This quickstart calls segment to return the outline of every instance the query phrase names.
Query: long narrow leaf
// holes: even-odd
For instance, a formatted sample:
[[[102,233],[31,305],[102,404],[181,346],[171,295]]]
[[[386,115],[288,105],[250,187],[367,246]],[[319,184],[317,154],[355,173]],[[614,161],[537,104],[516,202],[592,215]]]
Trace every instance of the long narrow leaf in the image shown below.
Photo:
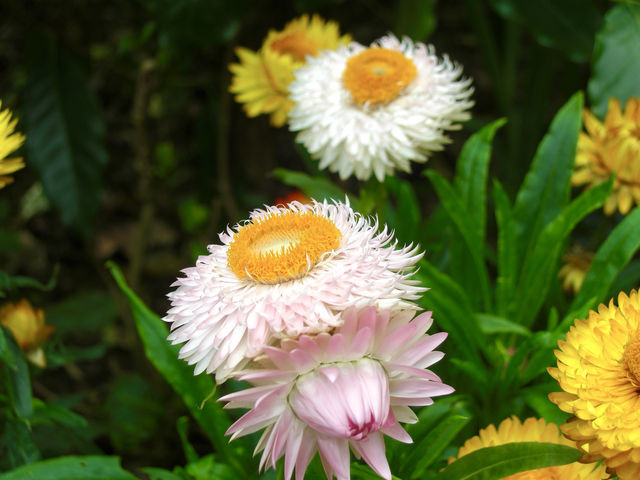
[[[518,301],[515,316],[517,323],[530,327],[543,303],[550,286],[551,277],[555,274],[555,267],[560,255],[564,240],[579,221],[590,212],[601,206],[610,194],[612,186],[611,180],[589,190],[582,194],[572,202],[550,223],[546,226],[539,236],[533,250],[526,255],[522,274],[518,287]]]
[[[607,300],[605,297],[616,277],[629,261],[640,247],[640,208],[636,208],[625,217],[612,231],[596,253],[579,292],[570,306],[570,310],[575,310],[590,299],[596,300],[589,308],[593,308],[599,303]]]
[[[120,269],[113,262],[108,262],[107,266],[119,287],[126,296],[128,300],[147,356],[154,366],[181,397],[193,416],[200,424],[220,455],[229,460],[240,473],[244,471],[239,461],[233,453],[224,437],[225,432],[230,425],[229,419],[220,405],[214,401],[207,401],[201,409],[201,404],[211,393],[215,387],[214,381],[207,375],[194,376],[192,367],[182,360],[178,359],[179,347],[172,345],[167,341],[168,329],[165,323],[144,304],[128,286]]]
[[[497,261],[498,273],[496,281],[495,298],[497,314],[504,316],[508,316],[511,312],[509,306],[513,299],[517,272],[517,244],[514,218],[511,203],[501,184],[495,179],[493,192],[495,208],[495,212],[498,231],[497,248]]]
[[[513,211],[514,215],[519,258],[523,258],[525,252],[531,251],[538,242],[538,235],[562,210],[568,202],[570,190],[570,178],[573,171],[578,134],[580,130],[583,101],[583,94],[579,91],[560,109],[539,146],[530,169],[517,195]]]
[[[541,468],[571,463],[576,461],[583,455],[577,449],[564,445],[542,442],[516,442],[497,446],[483,448],[470,453],[455,461],[438,474],[435,480],[492,480],[504,478],[520,472]]]
[[[491,298],[489,278],[486,266],[484,260],[484,238],[480,237],[481,233],[477,225],[477,220],[467,214],[466,208],[451,185],[435,171],[429,170],[424,172],[431,181],[437,193],[443,207],[446,211],[458,231],[462,237],[471,255],[471,261],[474,267],[478,286],[479,286],[485,311],[491,311]]]

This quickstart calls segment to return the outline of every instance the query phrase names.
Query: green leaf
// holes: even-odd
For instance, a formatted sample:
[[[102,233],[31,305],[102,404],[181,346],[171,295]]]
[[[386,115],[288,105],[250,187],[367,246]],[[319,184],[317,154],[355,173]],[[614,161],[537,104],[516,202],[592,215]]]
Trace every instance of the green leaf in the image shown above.
[[[202,427],[219,454],[230,461],[239,473],[245,474],[241,459],[234,455],[224,437],[226,431],[230,425],[230,421],[220,404],[210,401],[201,406],[201,402],[216,388],[211,376],[205,375],[194,376],[192,367],[178,358],[179,346],[172,345],[167,341],[168,329],[165,323],[144,304],[130,288],[127,284],[121,271],[113,262],[108,262],[107,266],[116,282],[128,300],[147,356],[154,366],[173,388],[182,398],[190,412]]]
[[[560,213],[569,200],[570,180],[574,165],[577,140],[581,125],[583,98],[582,93],[577,92],[559,111],[552,122],[548,132],[540,143],[531,167],[517,195],[513,211],[518,249],[516,258],[521,258],[538,243],[538,236],[544,227]]]
[[[117,307],[107,291],[93,290],[76,293],[45,309],[47,323],[56,326],[56,332],[61,335],[74,334],[79,332],[86,333],[95,333],[112,323],[118,315]]]
[[[590,212],[601,206],[610,194],[613,182],[609,180],[583,193],[568,205],[552,222],[548,224],[540,234],[532,250],[526,255],[520,281],[518,285],[518,301],[515,316],[516,322],[526,326],[531,325],[544,301],[550,286],[552,277],[556,272],[555,268],[559,259],[564,240],[579,221]]]
[[[554,381],[537,385],[523,389],[520,392],[525,401],[525,403],[535,411],[538,417],[543,418],[548,422],[554,423],[558,425],[562,424],[568,419],[570,415],[563,411],[555,404],[548,399],[548,394],[558,390],[558,383]]]
[[[16,360],[12,351],[9,345],[9,341],[7,339],[7,335],[5,335],[4,327],[0,327],[0,359],[6,366],[12,370],[17,370]]]
[[[481,237],[481,233],[477,225],[477,220],[467,214],[465,205],[458,196],[458,194],[449,183],[436,172],[432,170],[428,170],[424,172],[431,181],[437,193],[443,207],[446,211],[459,233],[462,237],[470,253],[475,272],[476,283],[480,289],[485,311],[491,311],[491,298],[488,272],[484,260],[484,247],[485,239]]]
[[[493,192],[495,208],[496,221],[498,230],[497,249],[497,263],[498,273],[496,281],[495,295],[496,307],[498,313],[502,315],[508,314],[510,302],[514,299],[514,291],[517,273],[518,264],[517,257],[517,246],[515,220],[513,216],[512,206],[508,197],[501,184],[495,179]]]
[[[149,480],[184,480],[184,478],[176,474],[166,470],[158,468],[152,467],[146,467],[139,470],[149,476]]]
[[[59,265],[55,265],[52,275],[48,282],[44,284],[39,281],[29,277],[21,276],[12,276],[5,272],[0,270],[0,297],[4,297],[6,293],[14,291],[21,288],[33,288],[44,291],[50,291],[55,287],[59,270]]]
[[[461,153],[457,161],[456,172],[453,185],[465,207],[468,217],[474,219],[474,225],[478,230],[475,235],[476,238],[485,238],[486,223],[487,187],[487,179],[493,139],[498,129],[506,123],[506,119],[501,118],[484,127],[467,140],[463,146]]]
[[[563,445],[543,442],[517,442],[491,447],[483,448],[470,453],[455,461],[442,471],[435,479],[440,480],[493,480],[503,478],[524,471],[576,462],[583,455],[577,449]]]
[[[519,324],[513,322],[503,317],[490,314],[476,313],[477,322],[481,330],[486,334],[511,333],[524,336],[530,335],[531,331]]]
[[[396,238],[403,242],[409,243],[414,242],[417,237],[421,221],[421,215],[418,198],[413,187],[408,181],[402,180],[396,177],[388,176],[385,179],[384,185],[393,195],[395,202],[395,207],[393,210],[393,215],[389,215],[391,208],[386,209],[384,219],[388,226],[394,229]],[[360,210],[362,214],[366,214]]]
[[[79,64],[69,54],[58,48],[53,41],[39,40],[32,50],[24,103],[28,163],[37,167],[46,195],[58,210],[64,222],[86,233],[95,218],[100,192],[101,172],[108,159],[104,145],[104,127],[97,101]]]
[[[436,27],[437,19],[434,9],[438,0],[400,0],[395,3],[393,28],[392,30],[398,37],[407,36],[415,41],[419,41],[423,42]]]
[[[451,414],[439,423],[416,445],[412,448],[413,452],[407,459],[408,464],[414,466],[411,478],[417,478],[421,477],[429,466],[440,457],[442,453],[449,445],[455,437],[470,420],[470,417],[455,414]]]
[[[640,48],[629,48],[640,44],[640,5],[625,4],[613,7],[606,15],[603,28],[596,37],[595,45],[592,62],[592,74],[588,84],[588,92],[592,110],[597,116],[603,118],[607,110],[609,97],[615,97],[624,105],[628,98],[632,96],[640,96]]]
[[[321,176],[313,177],[303,173],[279,168],[274,170],[273,175],[283,183],[290,186],[296,187],[303,191],[306,195],[319,201],[326,199],[331,199],[344,200],[346,194],[339,188],[326,178]]]
[[[596,253],[578,294],[570,306],[570,310],[575,310],[586,303],[591,299],[596,299],[588,308],[592,308],[601,302],[609,300],[605,297],[616,277],[637,251],[640,247],[640,208],[634,208],[611,232]]]
[[[473,362],[480,363],[479,352],[488,344],[478,324],[465,293],[455,281],[445,274],[439,271],[423,259],[419,264],[420,268],[416,275],[421,284],[432,289],[420,298],[420,303],[423,308],[433,311],[434,321],[438,328],[449,333],[448,341],[455,343],[461,356]]]
[[[30,479],[37,480],[137,480],[136,477],[121,468],[118,457],[92,456],[66,456],[30,464],[5,473],[0,475],[0,480],[26,480]]]
[[[10,352],[15,362],[15,369],[11,369],[7,364],[0,367],[5,369],[5,374],[4,376],[7,380],[7,388],[9,400],[13,410],[18,418],[27,422],[33,413],[31,386],[29,370],[22,352],[9,331],[5,329],[4,334]]]
[[[209,455],[189,464],[184,468],[188,474],[196,480],[209,480],[213,479],[218,480],[238,480],[237,473],[227,465],[222,463],[217,462],[213,455]]]
[[[531,30],[536,39],[541,45],[556,48],[562,51],[572,60],[578,62],[584,62],[591,57],[594,41],[594,37],[602,21],[601,15],[592,0],[538,0],[534,2],[523,0],[492,0],[493,7],[505,18],[519,22]]]

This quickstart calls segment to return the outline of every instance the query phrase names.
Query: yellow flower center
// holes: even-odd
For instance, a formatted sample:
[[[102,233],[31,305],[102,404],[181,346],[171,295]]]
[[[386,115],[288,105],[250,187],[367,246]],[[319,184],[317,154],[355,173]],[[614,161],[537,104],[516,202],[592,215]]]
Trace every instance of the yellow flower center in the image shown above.
[[[417,75],[417,69],[413,62],[400,52],[380,47],[373,47],[353,56],[347,61],[343,76],[344,85],[350,92],[355,103],[362,104],[385,104],[396,98],[402,90],[410,84]]]
[[[281,54],[289,54],[299,61],[304,61],[306,55],[316,56],[317,52],[317,47],[313,41],[302,31],[295,31],[284,35],[276,39],[271,43],[270,48]]]
[[[240,228],[229,245],[227,256],[229,265],[235,275],[241,280],[249,279],[259,283],[270,284],[280,283],[304,276],[325,254],[339,247],[341,232],[330,219],[311,212],[297,212],[289,211],[281,213],[271,213]]]
[[[634,385],[640,387],[640,331],[638,331],[630,341],[626,345],[623,357],[623,361],[628,371],[631,380]]]

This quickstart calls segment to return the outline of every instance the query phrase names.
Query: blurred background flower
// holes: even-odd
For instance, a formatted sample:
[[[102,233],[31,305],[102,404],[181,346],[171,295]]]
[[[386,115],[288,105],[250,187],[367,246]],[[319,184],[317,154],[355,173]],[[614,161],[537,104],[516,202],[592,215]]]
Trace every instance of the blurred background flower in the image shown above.
[[[8,109],[1,110],[2,103],[0,100],[0,189],[13,181],[13,178],[9,175],[25,166],[22,158],[15,157],[13,158],[7,158],[7,156],[19,148],[23,144],[25,139],[24,135],[14,131],[17,123],[17,119],[12,119],[12,112]]]
[[[35,365],[41,368],[46,368],[46,359],[44,351],[42,347],[52,334],[55,329],[54,326],[45,324],[45,314],[43,309],[35,308],[31,305],[27,299],[23,299],[17,302],[7,303],[0,307],[0,324],[11,331],[19,347],[24,353],[26,358]]]

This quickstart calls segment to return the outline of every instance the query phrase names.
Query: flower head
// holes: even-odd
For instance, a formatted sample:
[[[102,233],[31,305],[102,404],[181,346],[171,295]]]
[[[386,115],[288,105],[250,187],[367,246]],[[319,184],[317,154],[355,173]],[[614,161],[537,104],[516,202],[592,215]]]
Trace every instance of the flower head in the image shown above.
[[[294,106],[289,113],[290,130],[298,131],[297,140],[303,143],[312,156],[320,161],[319,168],[339,173],[341,179],[354,175],[361,180],[367,180],[373,173],[381,182],[385,175],[392,175],[396,169],[410,172],[410,161],[425,162],[431,152],[442,149],[449,140],[443,131],[459,129],[459,122],[470,119],[469,108],[474,104],[470,99],[473,90],[468,79],[460,79],[461,68],[446,57],[439,61],[432,47],[405,39],[400,41],[393,36],[385,36],[372,44],[369,48],[354,42],[348,46],[321,53],[318,57],[308,59],[308,64],[295,72],[296,79],[289,87]]]
[[[332,332],[312,336],[304,335],[295,340],[284,340],[280,347],[266,347],[265,355],[256,360],[256,369],[247,371],[241,378],[252,383],[254,387],[222,397],[220,401],[228,401],[226,408],[248,408],[252,409],[232,425],[227,432],[235,438],[266,428],[255,451],[263,451],[260,466],[275,466],[278,459],[284,455],[285,479],[290,479],[295,467],[296,479],[301,480],[310,461],[317,449],[328,478],[349,479],[349,449],[362,458],[382,477],[390,479],[391,475],[385,452],[383,434],[408,444],[412,440],[398,422],[413,423],[418,419],[409,407],[433,404],[431,397],[449,394],[454,390],[427,368],[441,359],[443,354],[434,350],[446,337],[447,333],[425,334],[432,324],[431,311],[413,318],[415,311],[402,311],[391,314],[387,311],[378,311],[373,306],[358,311],[351,309],[345,312],[343,325]]]
[[[0,324],[11,331],[19,347],[25,354],[26,358],[34,364],[42,368],[46,367],[46,360],[42,346],[49,338],[55,329],[53,325],[45,325],[45,315],[42,309],[34,308],[25,298],[20,301],[13,303],[7,303],[0,308]]]
[[[603,458],[607,466],[616,473],[621,480],[640,478],[640,298],[635,290],[628,296],[624,293],[619,294],[617,307],[612,299],[608,306],[601,304],[596,311],[590,311],[588,319],[576,321],[566,336],[566,341],[559,341],[560,349],[555,351],[558,362],[557,368],[550,368],[549,372],[558,382],[562,392],[551,393],[549,398],[564,411],[575,416],[560,428],[565,436],[577,442],[577,447],[585,453],[582,461],[595,461]]]
[[[11,120],[12,113],[9,109],[1,110],[1,101],[0,103],[0,189],[13,181],[12,177],[8,175],[24,167],[25,166],[22,158],[5,158],[11,153],[20,147],[23,143],[25,139],[24,135],[14,131],[18,119]]]
[[[340,35],[339,28],[335,22],[326,22],[317,15],[310,17],[306,14],[289,22],[282,31],[271,30],[264,41],[261,49],[257,52],[241,47],[235,50],[241,63],[230,64],[229,68],[233,75],[230,91],[236,95],[236,100],[244,105],[245,111],[250,118],[262,114],[269,114],[272,126],[280,127],[286,122],[287,114],[293,104],[289,97],[288,86],[294,78],[294,71],[305,64],[306,55],[315,56],[322,50],[335,48],[340,44],[348,42],[350,37]]]
[[[591,187],[608,180],[612,173],[616,175],[611,196],[604,203],[604,212],[609,216],[617,210],[626,215],[634,205],[640,205],[640,98],[630,97],[627,103],[623,114],[619,100],[613,98],[609,99],[608,110],[603,124],[588,110],[584,109],[584,123],[587,133],[581,133],[579,137],[574,173],[571,180],[574,185],[586,185]]]
[[[478,435],[467,440],[460,449],[457,457],[448,459],[450,463],[472,452],[486,447],[502,445],[514,442],[547,442],[575,447],[575,443],[562,437],[556,425],[552,423],[547,423],[544,419],[528,418],[522,423],[517,417],[513,416],[502,421],[497,429],[492,425],[480,430]],[[579,480],[599,480],[609,478],[605,467],[601,465],[594,468],[593,464],[584,465],[578,462],[569,464],[543,468],[522,472],[506,477],[500,480],[552,480],[556,479]]]
[[[562,287],[567,292],[572,292],[577,295],[581,287],[585,277],[590,268],[594,257],[593,253],[584,249],[580,246],[576,245],[565,254],[562,259],[564,264],[561,268],[558,273],[559,278],[562,279]]]
[[[220,234],[221,245],[209,245],[210,254],[199,258],[195,267],[183,270],[187,277],[178,279],[173,285],[179,287],[169,295],[172,306],[164,320],[172,323],[169,339],[176,343],[186,342],[179,356],[196,365],[195,372],[215,372],[218,382],[224,381],[235,369],[260,353],[264,347],[277,339],[327,331],[342,324],[341,312],[348,308],[375,305],[387,309],[418,308],[409,300],[415,300],[424,289],[411,279],[415,264],[422,256],[416,247],[408,246],[398,249],[391,233],[385,228],[378,233],[378,226],[352,210],[349,205],[337,202],[333,204],[314,202],[309,206],[294,201],[286,206],[269,207],[252,212],[250,220]]]

